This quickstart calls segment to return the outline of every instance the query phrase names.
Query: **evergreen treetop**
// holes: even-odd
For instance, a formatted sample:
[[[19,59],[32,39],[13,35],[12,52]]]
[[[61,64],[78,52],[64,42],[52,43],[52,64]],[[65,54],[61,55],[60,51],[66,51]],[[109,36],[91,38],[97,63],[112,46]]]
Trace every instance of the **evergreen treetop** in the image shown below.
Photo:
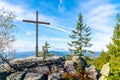
[[[117,22],[115,27],[114,32],[112,39],[112,43],[111,43],[107,46],[108,50],[108,52],[110,55],[110,70],[113,75],[108,78],[111,80],[118,80],[120,75],[120,62],[119,64],[120,58],[120,15],[117,15]]]
[[[77,22],[77,26],[75,30],[72,30],[72,34],[70,36],[71,40],[72,39],[71,43],[68,43],[68,44],[71,48],[68,49],[74,53],[74,55],[82,55],[86,52],[88,52],[92,53],[92,51],[90,50],[85,49],[88,47],[91,47],[93,45],[90,43],[91,37],[90,39],[91,31],[90,27],[83,23],[83,18],[81,13],[79,16],[79,21]]]

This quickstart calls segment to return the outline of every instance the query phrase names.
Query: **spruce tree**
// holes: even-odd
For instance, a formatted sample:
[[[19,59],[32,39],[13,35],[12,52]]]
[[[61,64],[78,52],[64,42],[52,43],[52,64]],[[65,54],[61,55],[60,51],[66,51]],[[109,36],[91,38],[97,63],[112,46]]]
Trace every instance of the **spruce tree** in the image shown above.
[[[77,26],[75,30],[72,30],[72,35],[71,33],[70,38],[73,40],[69,43],[67,44],[72,48],[69,48],[70,51],[74,53],[74,55],[84,55],[85,51],[86,52],[94,53],[90,50],[85,49],[88,47],[91,47],[93,45],[90,43],[91,37],[90,39],[91,31],[90,27],[89,27],[85,24],[83,24],[83,18],[81,13],[79,16],[79,20],[77,24]]]
[[[42,55],[41,55],[44,59],[48,56],[50,55],[48,50],[50,47],[48,43],[49,42],[45,42],[44,46],[42,46]]]
[[[44,47],[46,51],[46,53],[49,53],[48,50],[50,47],[48,43],[49,42],[45,42]]]
[[[120,61],[119,63],[120,59],[120,15],[117,15],[117,22],[115,27],[114,32],[112,39],[112,43],[111,43],[107,46],[108,50],[108,52],[110,55],[110,70],[113,75],[109,77],[111,78],[108,79],[113,80],[119,80],[120,76]]]

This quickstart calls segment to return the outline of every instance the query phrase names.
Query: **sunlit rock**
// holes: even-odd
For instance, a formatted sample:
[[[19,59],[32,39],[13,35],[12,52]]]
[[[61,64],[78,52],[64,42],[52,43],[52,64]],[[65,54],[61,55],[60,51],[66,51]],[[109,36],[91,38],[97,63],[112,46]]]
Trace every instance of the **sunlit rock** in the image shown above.
[[[101,78],[100,76],[99,80],[107,80],[108,77],[110,73],[110,64],[109,66],[110,63],[109,62],[104,65],[103,66],[101,70]]]
[[[97,77],[98,73],[94,65],[91,66],[86,68],[85,69],[86,73],[87,71],[88,77],[92,80],[97,80]]]

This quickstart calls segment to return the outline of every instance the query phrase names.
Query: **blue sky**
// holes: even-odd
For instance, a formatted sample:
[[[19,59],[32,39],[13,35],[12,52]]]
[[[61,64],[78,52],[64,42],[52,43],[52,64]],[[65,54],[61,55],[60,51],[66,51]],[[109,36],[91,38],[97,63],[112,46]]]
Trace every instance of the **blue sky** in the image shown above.
[[[18,51],[34,51],[35,49],[35,31],[36,29],[35,24],[27,23],[21,21],[24,19],[31,20],[35,20],[36,12],[37,9],[39,13],[39,21],[51,22],[49,23],[52,25],[39,25],[39,50],[41,50],[41,47],[47,40],[51,46],[51,50],[67,50],[69,46],[66,44],[72,40],[69,38],[69,34],[71,34],[71,30],[75,28],[76,28],[76,24],[78,20],[78,16],[81,12],[83,15],[83,17],[84,23],[88,25],[92,30],[91,38],[91,42],[93,45],[90,49],[94,50],[95,51],[101,51],[102,49],[106,50],[106,45],[110,43],[113,31],[116,21],[116,14],[119,13],[120,13],[120,0],[0,0],[0,8],[4,7],[6,10],[10,10],[15,12],[16,15],[15,24],[18,28],[19,29],[17,33],[15,34],[16,36],[16,41],[14,44],[14,48]]]

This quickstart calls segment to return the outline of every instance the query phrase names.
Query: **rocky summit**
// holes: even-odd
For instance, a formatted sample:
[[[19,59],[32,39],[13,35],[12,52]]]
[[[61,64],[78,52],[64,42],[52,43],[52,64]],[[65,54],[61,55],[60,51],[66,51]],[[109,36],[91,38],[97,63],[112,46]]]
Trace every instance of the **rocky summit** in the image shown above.
[[[72,60],[65,60],[65,58],[61,56],[55,56],[49,57],[45,59],[41,58],[43,57],[38,57],[30,56],[32,57],[25,58],[15,59],[9,62],[15,67],[13,68],[12,68],[7,64],[1,64],[0,67],[0,80],[68,80],[70,79],[65,79],[66,75],[67,77],[71,77],[68,75],[72,74],[76,74],[76,73],[78,74],[77,70],[76,65],[78,65],[75,60],[76,60],[75,58],[77,58],[77,62],[78,60],[79,62],[79,66],[80,64],[80,63],[85,66],[87,64],[84,64],[84,60],[83,59],[85,58],[80,57],[73,57],[74,59]],[[85,80],[83,79],[72,79],[75,80]],[[89,80],[97,80],[92,78]],[[83,62],[80,62],[81,58]],[[94,75],[97,76],[97,75],[98,74]],[[95,68],[94,71],[95,73]],[[67,76],[66,74],[67,72]],[[83,72],[82,73],[83,75]]]

